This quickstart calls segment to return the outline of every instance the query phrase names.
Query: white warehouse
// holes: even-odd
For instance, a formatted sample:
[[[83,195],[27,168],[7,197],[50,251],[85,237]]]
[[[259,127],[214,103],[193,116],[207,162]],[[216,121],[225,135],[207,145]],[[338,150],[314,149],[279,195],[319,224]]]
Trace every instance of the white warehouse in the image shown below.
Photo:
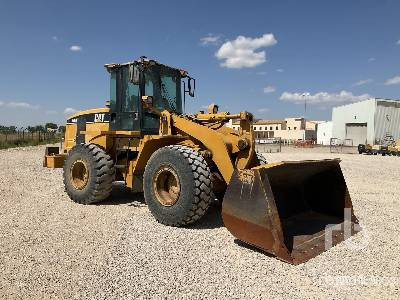
[[[333,125],[332,130],[332,137],[337,138],[342,140],[347,139],[351,139],[354,146],[367,143],[372,144],[377,143],[384,138],[386,134],[392,135],[395,140],[400,139],[400,101],[376,98],[372,98],[364,101],[350,104],[333,108],[332,115],[332,121]]]
[[[325,121],[327,122],[322,122],[318,123],[317,130],[317,144],[324,145],[330,145],[331,140],[332,136],[332,129],[333,125],[332,121]]]

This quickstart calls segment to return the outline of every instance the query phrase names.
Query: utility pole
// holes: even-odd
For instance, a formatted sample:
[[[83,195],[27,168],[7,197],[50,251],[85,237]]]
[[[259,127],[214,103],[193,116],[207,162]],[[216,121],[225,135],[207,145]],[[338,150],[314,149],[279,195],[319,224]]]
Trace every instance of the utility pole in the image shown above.
[[[308,93],[303,93],[302,96],[304,100],[304,127],[305,125],[304,130],[303,139],[305,142],[306,138],[306,131],[307,123],[306,118],[307,102],[307,97],[311,95],[307,92]]]
[[[304,93],[300,96],[302,96],[304,100],[304,118],[306,117],[307,103],[307,97],[311,96],[310,95],[310,93],[306,92],[308,93]]]

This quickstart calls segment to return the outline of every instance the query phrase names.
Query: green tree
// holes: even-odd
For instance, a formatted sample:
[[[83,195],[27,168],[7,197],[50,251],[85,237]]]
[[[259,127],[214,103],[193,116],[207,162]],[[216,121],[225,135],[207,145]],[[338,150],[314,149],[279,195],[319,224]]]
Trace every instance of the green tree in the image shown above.
[[[65,133],[66,129],[66,128],[67,127],[62,125],[58,127],[58,132],[63,133]]]
[[[45,126],[46,131],[47,129],[51,129],[55,130],[59,127],[55,124],[53,123],[46,123]]]
[[[4,126],[0,125],[0,131],[9,133],[13,133],[16,132],[16,128],[17,130],[16,126]]]
[[[45,131],[45,127],[44,129],[43,125],[38,125],[34,127],[35,129],[35,131],[40,132],[44,132]]]

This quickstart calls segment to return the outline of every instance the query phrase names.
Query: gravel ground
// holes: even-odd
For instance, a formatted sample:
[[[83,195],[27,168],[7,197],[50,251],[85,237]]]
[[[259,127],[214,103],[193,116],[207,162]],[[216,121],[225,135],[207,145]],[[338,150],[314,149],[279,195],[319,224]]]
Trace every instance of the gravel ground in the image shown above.
[[[352,198],[355,212],[364,228],[363,232],[351,238],[352,247],[342,243],[302,265],[293,266],[238,244],[223,226],[218,210],[213,208],[199,224],[190,228],[171,228],[158,224],[151,216],[144,203],[143,194],[131,194],[121,186],[116,186],[111,199],[99,205],[84,206],[73,204],[64,192],[61,169],[43,169],[42,164],[43,146],[0,151],[0,298],[89,298],[93,299],[178,298],[357,298],[385,298],[400,299],[400,261],[398,256],[400,249],[400,157],[365,156],[346,154],[330,154],[326,149],[300,150],[285,147],[283,153],[265,154],[269,161],[329,158],[338,157],[343,158],[342,167]]]

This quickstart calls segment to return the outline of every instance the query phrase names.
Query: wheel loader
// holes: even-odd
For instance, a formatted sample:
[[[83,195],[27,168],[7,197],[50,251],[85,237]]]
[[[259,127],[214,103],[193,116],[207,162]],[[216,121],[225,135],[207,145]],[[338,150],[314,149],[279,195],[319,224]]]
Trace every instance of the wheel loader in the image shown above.
[[[134,192],[143,192],[149,210],[157,221],[168,226],[187,226],[201,219],[215,199],[222,199],[221,213],[224,224],[236,239],[265,251],[286,262],[294,264],[302,263],[358,232],[358,221],[353,213],[351,199],[337,159],[328,160],[267,163],[263,156],[255,152],[255,143],[252,125],[253,115],[247,112],[232,114],[228,112],[219,112],[217,105],[211,104],[206,111],[195,113],[183,113],[187,94],[193,98],[196,81],[184,70],[171,67],[144,57],[137,60],[121,64],[106,64],[105,68],[110,73],[110,98],[105,107],[78,112],[68,118],[62,149],[47,146],[43,166],[51,168],[63,168],[65,190],[72,201],[82,204],[97,203],[109,197],[114,181],[121,181]],[[239,120],[240,128],[235,130],[225,126],[231,120]],[[345,210],[352,212],[345,218]],[[327,247],[327,238],[331,243]]]
[[[400,156],[400,139],[398,139],[396,143],[388,146],[388,151],[390,155],[396,156]]]

